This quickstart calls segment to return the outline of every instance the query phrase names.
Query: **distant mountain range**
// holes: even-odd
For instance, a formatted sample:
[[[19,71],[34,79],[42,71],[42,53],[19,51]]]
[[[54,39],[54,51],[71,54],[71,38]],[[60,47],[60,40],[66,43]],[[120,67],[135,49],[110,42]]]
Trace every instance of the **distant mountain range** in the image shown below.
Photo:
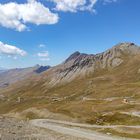
[[[15,83],[27,78],[27,77],[31,77],[32,76],[43,72],[49,69],[51,67],[49,66],[45,66],[35,65],[37,66],[26,68],[18,68],[6,70],[7,69],[1,69],[0,72],[0,87],[6,87],[11,84],[14,83]]]
[[[6,69],[2,67],[0,67],[0,73],[4,72],[8,69]]]

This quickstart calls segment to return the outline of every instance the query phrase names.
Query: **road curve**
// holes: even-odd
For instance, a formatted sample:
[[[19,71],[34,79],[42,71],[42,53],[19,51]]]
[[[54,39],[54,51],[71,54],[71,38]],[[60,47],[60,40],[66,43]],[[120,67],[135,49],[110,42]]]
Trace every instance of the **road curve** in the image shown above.
[[[133,140],[135,139],[123,138],[110,136],[103,134],[92,131],[89,131],[85,129],[78,128],[74,128],[76,126],[83,127],[87,126],[85,127],[91,126],[89,127],[90,129],[92,125],[95,129],[96,125],[93,126],[94,125],[81,124],[77,123],[73,123],[64,121],[60,121],[47,119],[34,119],[36,120],[31,120],[30,123],[35,126],[37,127],[46,128],[62,134],[70,135],[75,137],[84,138],[90,140]],[[101,126],[103,127],[107,127],[108,129],[108,126]],[[72,127],[66,127],[69,126],[73,126],[73,129]],[[110,126],[113,127],[115,126]],[[99,126],[98,127],[99,129]]]
[[[40,121],[46,123],[51,123],[62,124],[72,126],[78,127],[93,128],[116,128],[120,127],[129,128],[135,128],[140,129],[140,125],[136,125],[132,126],[128,125],[93,125],[80,123],[76,123],[65,121],[58,120],[46,119],[36,119],[36,121]]]

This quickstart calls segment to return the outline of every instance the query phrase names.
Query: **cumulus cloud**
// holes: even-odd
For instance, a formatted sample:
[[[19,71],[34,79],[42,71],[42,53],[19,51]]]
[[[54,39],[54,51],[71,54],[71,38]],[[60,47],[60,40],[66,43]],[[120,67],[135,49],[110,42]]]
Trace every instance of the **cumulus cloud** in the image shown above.
[[[23,50],[19,48],[18,48],[15,46],[10,45],[6,44],[4,44],[4,43],[0,41],[0,54],[4,54],[8,56],[8,57],[13,56],[14,56],[15,59],[17,56],[17,55],[21,56],[25,56],[27,53]]]
[[[54,3],[54,5],[52,9],[54,11],[55,9],[55,12],[53,12],[47,7],[40,2],[36,0],[27,0],[27,2],[25,3],[21,3],[19,4],[15,2],[11,2],[3,4],[0,4],[0,24],[1,26],[17,30],[18,31],[23,31],[29,28],[27,25],[29,23],[38,25],[45,24],[56,24],[59,20],[58,11],[69,12],[85,11],[89,11],[96,12],[95,7],[96,3],[100,1],[104,3],[105,4],[115,2],[118,0],[46,0],[47,4],[49,2]]]
[[[88,11],[86,10],[94,12],[96,11],[94,7],[95,7],[96,4],[99,0],[52,0],[48,0],[55,3],[56,7],[54,9],[58,11],[62,11],[67,12],[67,11],[71,12],[84,11]],[[115,2],[118,0],[100,0],[101,1],[104,3],[108,3]]]
[[[69,11],[74,12],[78,10],[78,9],[82,7],[86,4],[86,0],[52,0],[55,4],[56,2],[56,6],[55,9],[59,11]]]
[[[41,61],[47,61],[51,59],[49,59],[49,55],[48,51],[42,51],[44,52],[39,52],[37,55]]]
[[[49,0],[55,3],[56,5],[55,10],[60,11],[68,12],[66,11],[73,12],[77,12],[78,10],[82,11],[87,10],[93,10],[93,7],[97,1],[98,0]]]
[[[0,25],[9,28],[16,29],[18,31],[23,31],[28,28],[27,27],[26,23],[30,23],[38,25],[43,24],[53,24],[57,23],[59,18],[57,14],[56,13],[52,13],[49,9],[39,2],[38,2],[35,0],[28,0],[28,2],[23,4],[19,4],[15,2],[11,2],[4,4],[0,4]]]

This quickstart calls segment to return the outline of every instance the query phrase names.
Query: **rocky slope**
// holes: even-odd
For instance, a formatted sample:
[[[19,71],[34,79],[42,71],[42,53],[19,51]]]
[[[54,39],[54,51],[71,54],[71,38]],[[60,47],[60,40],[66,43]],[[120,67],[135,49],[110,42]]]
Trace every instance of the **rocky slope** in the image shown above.
[[[76,52],[74,53],[61,64],[57,66],[50,69],[48,79],[50,76],[50,80],[49,82],[51,86],[57,84],[69,82],[78,77],[80,77],[88,75],[97,71],[103,70],[112,69],[119,66],[120,65],[125,61],[125,57],[129,57],[134,56],[138,54],[140,54],[140,48],[136,45],[133,43],[121,43],[102,53],[94,55],[92,54],[82,54],[84,53]]]

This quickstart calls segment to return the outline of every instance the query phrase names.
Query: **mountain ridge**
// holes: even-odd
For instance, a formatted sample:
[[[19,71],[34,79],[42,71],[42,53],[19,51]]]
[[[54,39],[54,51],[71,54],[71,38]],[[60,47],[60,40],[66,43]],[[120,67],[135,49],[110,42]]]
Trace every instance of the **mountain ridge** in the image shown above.
[[[90,74],[90,73],[94,73],[95,71],[99,71],[109,69],[107,70],[112,69],[117,67],[122,64],[123,64],[124,60],[123,57],[125,56],[130,57],[134,55],[140,54],[140,47],[139,47],[133,43],[120,43],[101,53],[95,54],[91,54],[81,53],[77,51],[72,54],[62,63],[53,67],[36,65],[36,66],[30,68],[16,69],[9,70],[4,73],[0,74],[0,78],[1,88],[3,83],[5,85],[9,85],[7,81],[7,80],[10,76],[5,77],[7,76],[9,71],[11,76],[13,71],[14,74],[12,79],[12,83],[18,82],[18,80],[13,80],[16,75],[18,77],[15,77],[21,81],[25,79],[30,79],[30,77],[32,77],[36,79],[35,73],[41,75],[39,76],[40,78],[38,79],[45,79],[46,76],[47,78],[46,85],[48,85],[51,87],[61,83],[66,83],[70,82],[76,78],[83,77]],[[21,75],[25,75],[20,77],[17,73],[20,71]],[[4,83],[3,81],[4,81],[1,75],[6,79]],[[26,72],[24,74],[24,70],[27,71],[27,75],[29,76],[26,76]]]
[[[71,55],[66,61],[39,74],[31,75],[25,78],[19,82],[13,83],[8,86],[4,88],[0,88],[0,93],[1,97],[0,102],[0,113],[2,114],[9,113],[14,115],[17,114],[21,117],[30,118],[34,118],[49,117],[45,114],[44,109],[46,109],[55,114],[60,114],[71,118],[77,120],[81,122],[93,124],[117,124],[115,123],[124,124],[139,124],[140,120],[135,118],[132,116],[122,114],[122,112],[139,112],[140,108],[139,104],[140,100],[140,54],[139,47],[136,45],[128,43],[124,43],[116,46],[102,53],[94,55],[88,55],[76,53],[76,55]],[[62,117],[57,117],[60,119]]]
[[[0,87],[4,88],[5,87],[9,86],[9,85],[14,83],[19,82],[29,77],[31,77],[37,74],[39,74],[49,69],[51,67],[49,66],[45,66],[35,65],[34,67],[20,68],[16,68],[5,70],[4,69],[1,73],[0,71]]]
[[[126,57],[130,57],[134,55],[140,54],[140,47],[139,47],[133,43],[120,43],[101,53],[95,54],[89,54],[81,53],[77,51],[68,57],[62,64],[58,65],[53,68],[53,74],[52,74],[54,78],[50,81],[50,85],[54,85],[61,82],[60,81],[60,80],[64,83],[68,81],[69,82],[79,76],[84,76],[89,74],[90,73],[94,73],[94,71],[98,71],[99,70],[116,68],[124,62],[123,57],[128,56]],[[50,74],[51,76],[51,73]]]

